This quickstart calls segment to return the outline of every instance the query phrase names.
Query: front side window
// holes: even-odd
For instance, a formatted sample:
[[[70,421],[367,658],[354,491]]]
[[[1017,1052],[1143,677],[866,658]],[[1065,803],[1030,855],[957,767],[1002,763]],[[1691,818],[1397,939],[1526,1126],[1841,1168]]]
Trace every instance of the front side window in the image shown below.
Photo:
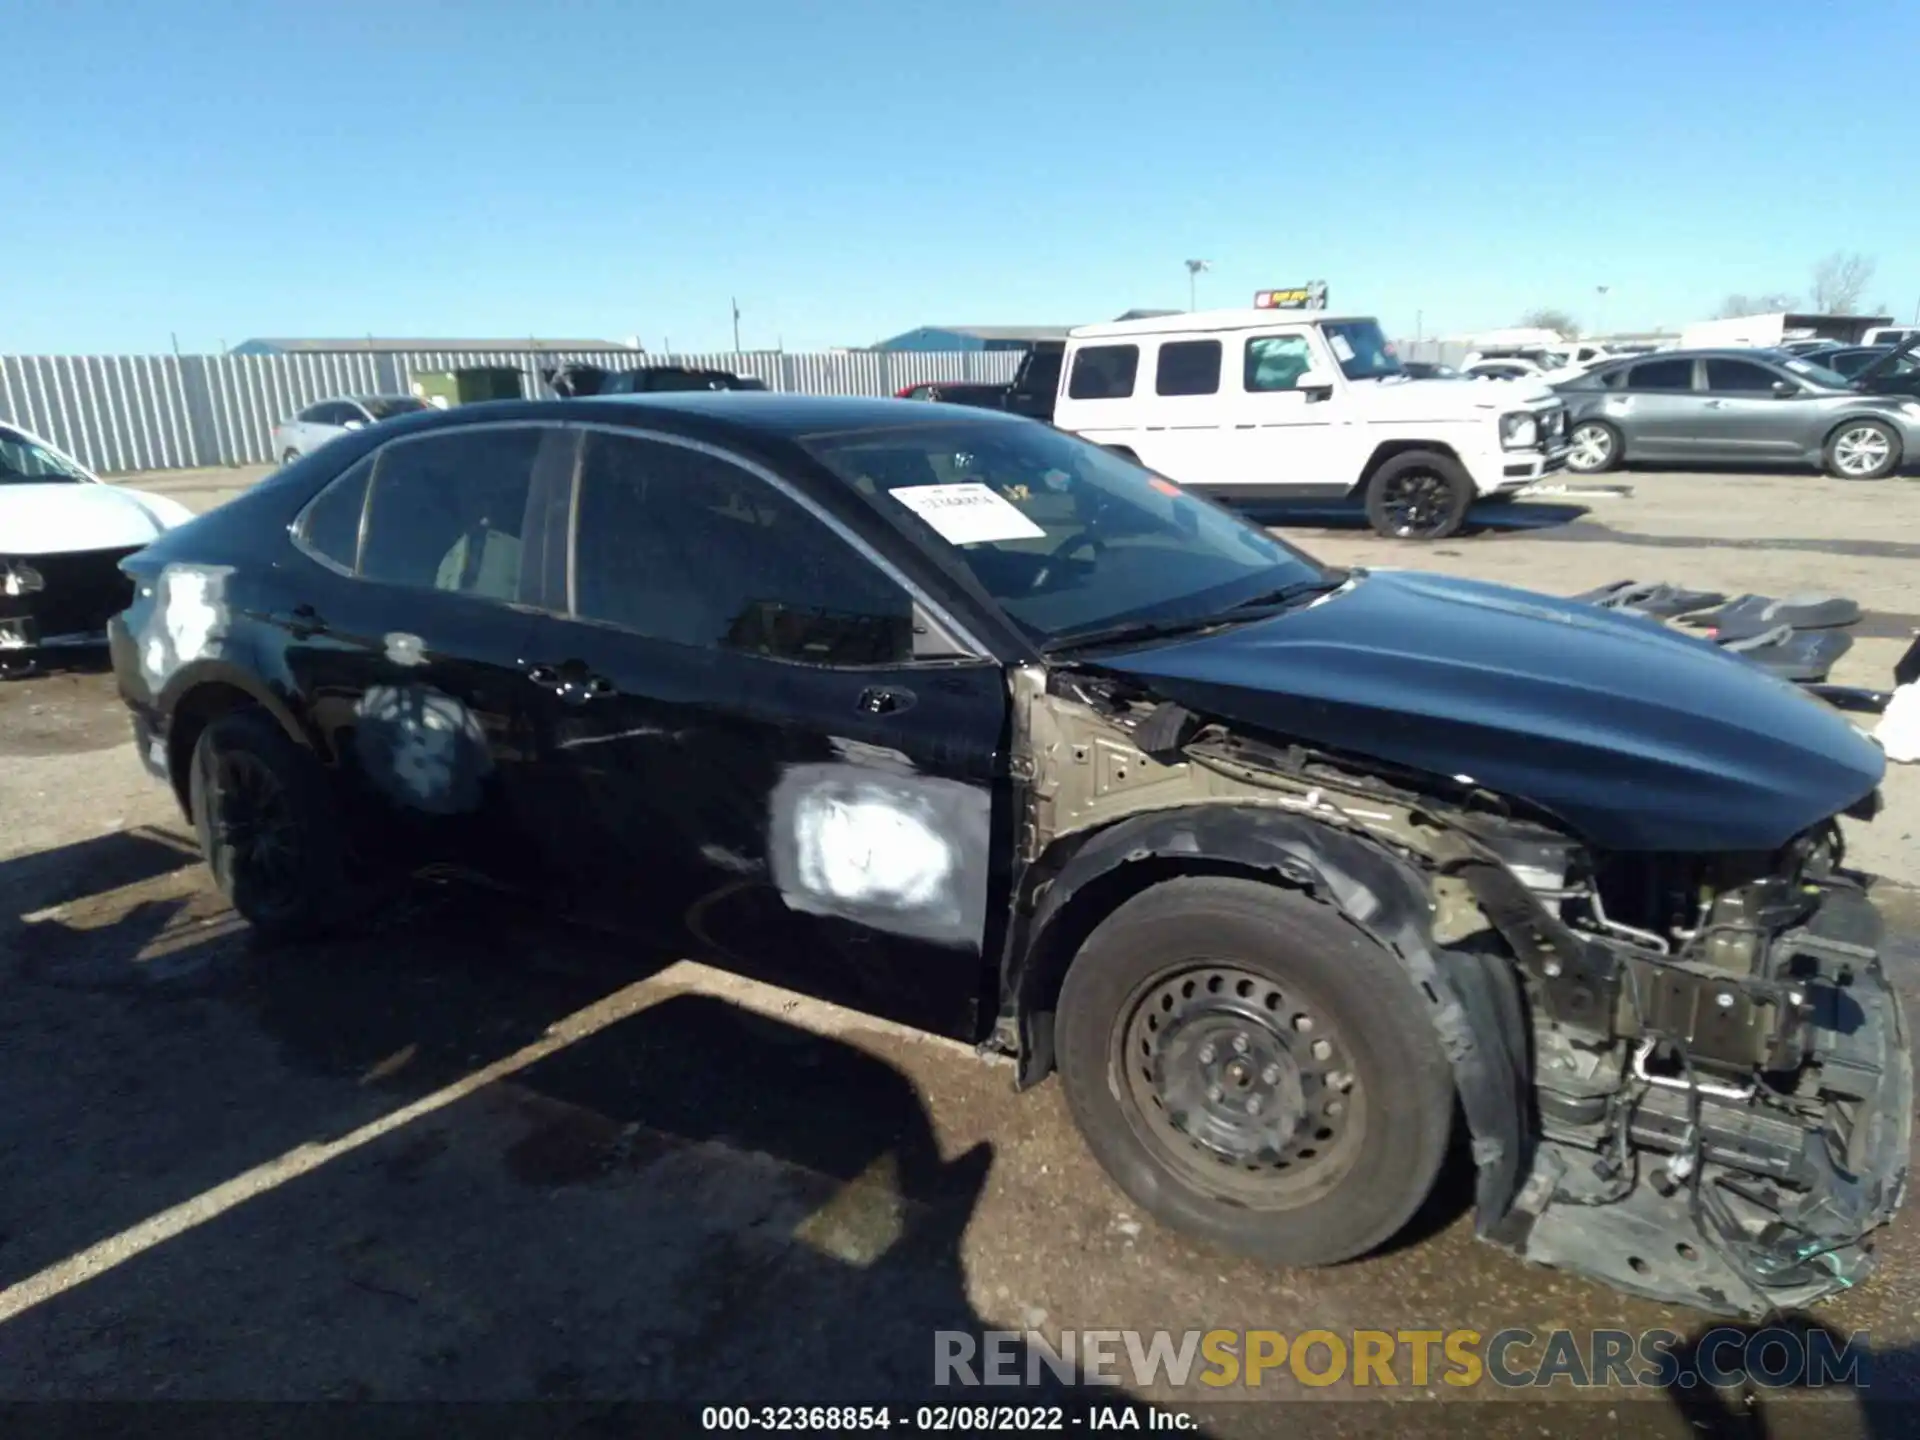
[[[364,579],[512,602],[520,597],[521,549],[535,460],[544,438],[561,434],[550,428],[530,427],[467,429],[389,445],[380,452],[372,475],[359,558],[359,572]]]
[[[1404,373],[1393,346],[1376,321],[1369,320],[1326,322],[1321,329],[1345,377],[1350,380],[1377,379]]]
[[[912,657],[913,611],[910,596],[867,558],[799,504],[746,469],[705,452],[654,440],[595,431],[587,433],[579,483],[573,568],[573,613],[680,645],[825,665],[900,664]]]
[[[945,568],[965,570],[1037,644],[1066,642],[1074,634],[1137,621],[1190,620],[1324,574],[1320,566],[1259,528],[1161,477],[1056,429],[982,419],[811,437],[803,442],[814,455]]]
[[[405,396],[368,397],[358,403],[358,408],[364,410],[375,422],[403,415],[423,411],[428,408],[424,401],[417,398]],[[361,418],[356,413],[346,418]]]
[[[1711,358],[1706,361],[1707,387],[1710,391],[1734,393],[1771,393],[1773,385],[1780,379],[1775,373],[1762,366],[1747,361],[1732,359]]]
[[[1079,350],[1075,355],[1068,386],[1069,398],[1078,400],[1126,398],[1134,394],[1139,354],[1137,345],[1093,345]]]
[[[1244,354],[1244,388],[1249,392],[1289,391],[1296,388],[1299,380],[1311,366],[1313,356],[1310,342],[1303,334],[1254,337],[1246,342]]]
[[[63,483],[87,481],[90,477],[79,467],[44,445],[9,427],[0,426],[0,485],[20,483]]]
[[[1219,389],[1222,347],[1218,340],[1163,343],[1159,350],[1156,367],[1156,394],[1162,396],[1214,395]]]
[[[1816,361],[1798,357],[1790,357],[1783,362],[1785,368],[1801,379],[1814,384],[1833,389],[1851,389],[1851,383],[1847,377]]]
[[[1642,391],[1688,391],[1692,390],[1693,362],[1690,358],[1642,362],[1632,367],[1625,388]]]

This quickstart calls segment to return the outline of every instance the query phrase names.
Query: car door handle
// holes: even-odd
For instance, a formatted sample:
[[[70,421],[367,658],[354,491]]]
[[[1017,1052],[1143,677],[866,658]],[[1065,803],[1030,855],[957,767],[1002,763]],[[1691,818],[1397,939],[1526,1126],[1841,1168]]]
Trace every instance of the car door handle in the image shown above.
[[[566,703],[583,704],[596,697],[612,694],[615,688],[610,679],[589,670],[583,662],[571,660],[557,664],[531,663],[523,665],[523,672],[529,681],[553,694]]]
[[[297,640],[328,632],[329,626],[313,605],[303,603],[292,607],[291,611],[270,613],[268,617],[269,622],[286,630]]]
[[[900,713],[913,705],[915,697],[912,691],[896,687],[869,687],[861,692],[857,702],[857,709],[862,713],[872,715],[883,715]]]

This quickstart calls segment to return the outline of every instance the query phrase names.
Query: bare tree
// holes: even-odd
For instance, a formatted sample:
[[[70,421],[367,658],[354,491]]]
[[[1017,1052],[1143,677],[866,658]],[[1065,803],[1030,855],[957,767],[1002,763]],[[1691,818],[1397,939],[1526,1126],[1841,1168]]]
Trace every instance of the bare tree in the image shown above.
[[[1732,319],[1746,316],[1791,311],[1798,303],[1795,297],[1785,293],[1767,293],[1751,295],[1737,292],[1725,297],[1712,319]]]
[[[1875,274],[1876,260],[1858,252],[1849,253],[1836,251],[1817,262],[1813,272],[1812,306],[1817,313],[1843,315],[1857,313],[1862,296]]]
[[[1579,324],[1569,312],[1557,308],[1543,307],[1528,311],[1522,316],[1519,322],[1523,327],[1553,330],[1566,339],[1578,339],[1580,332]]]

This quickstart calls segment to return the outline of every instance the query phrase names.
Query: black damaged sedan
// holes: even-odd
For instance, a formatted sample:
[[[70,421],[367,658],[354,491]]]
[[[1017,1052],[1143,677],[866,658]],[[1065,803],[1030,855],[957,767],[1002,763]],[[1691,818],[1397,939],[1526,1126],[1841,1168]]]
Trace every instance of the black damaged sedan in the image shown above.
[[[1392,1238],[1432,1189],[1457,1123],[1472,1132],[1479,1234],[1532,1260],[1591,1273],[1628,1290],[1724,1312],[1761,1313],[1856,1284],[1905,1189],[1911,1084],[1904,1020],[1883,974],[1869,880],[1845,867],[1837,816],[1872,816],[1884,765],[1876,745],[1823,703],[1698,639],[1568,601],[1432,575],[1334,570],[1164,479],[1036,422],[897,402],[723,393],[459,407],[344,438],[127,560],[137,599],[112,627],[116,673],[150,767],[172,785],[234,907],[268,937],[302,937],[346,923],[425,867],[517,886],[572,916],[1015,1056],[1022,1087],[1057,1069],[1085,1138],[1119,1187],[1170,1226],[1285,1265],[1339,1262]]]

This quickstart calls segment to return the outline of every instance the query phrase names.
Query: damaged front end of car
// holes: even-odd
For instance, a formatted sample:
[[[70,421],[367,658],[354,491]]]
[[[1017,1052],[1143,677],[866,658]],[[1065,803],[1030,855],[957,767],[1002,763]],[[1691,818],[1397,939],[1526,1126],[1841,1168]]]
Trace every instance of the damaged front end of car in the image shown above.
[[[1048,976],[1062,965],[1080,896],[1125,893],[1127,867],[1222,867],[1310,891],[1390,949],[1428,1000],[1473,1137],[1479,1235],[1534,1262],[1586,1273],[1638,1295],[1754,1317],[1803,1305],[1858,1283],[1872,1268],[1872,1234],[1896,1213],[1906,1190],[1912,1083],[1905,1019],[1881,964],[1881,924],[1863,877],[1845,868],[1836,816],[1766,853],[1675,854],[1593,848],[1546,809],[1472,781],[1304,742],[1172,700],[1150,682],[1099,667],[1027,670],[1015,675],[1015,774],[1024,810],[1000,1038],[1033,1084],[1052,1063]],[[1878,791],[1851,809],[1869,815]]]

